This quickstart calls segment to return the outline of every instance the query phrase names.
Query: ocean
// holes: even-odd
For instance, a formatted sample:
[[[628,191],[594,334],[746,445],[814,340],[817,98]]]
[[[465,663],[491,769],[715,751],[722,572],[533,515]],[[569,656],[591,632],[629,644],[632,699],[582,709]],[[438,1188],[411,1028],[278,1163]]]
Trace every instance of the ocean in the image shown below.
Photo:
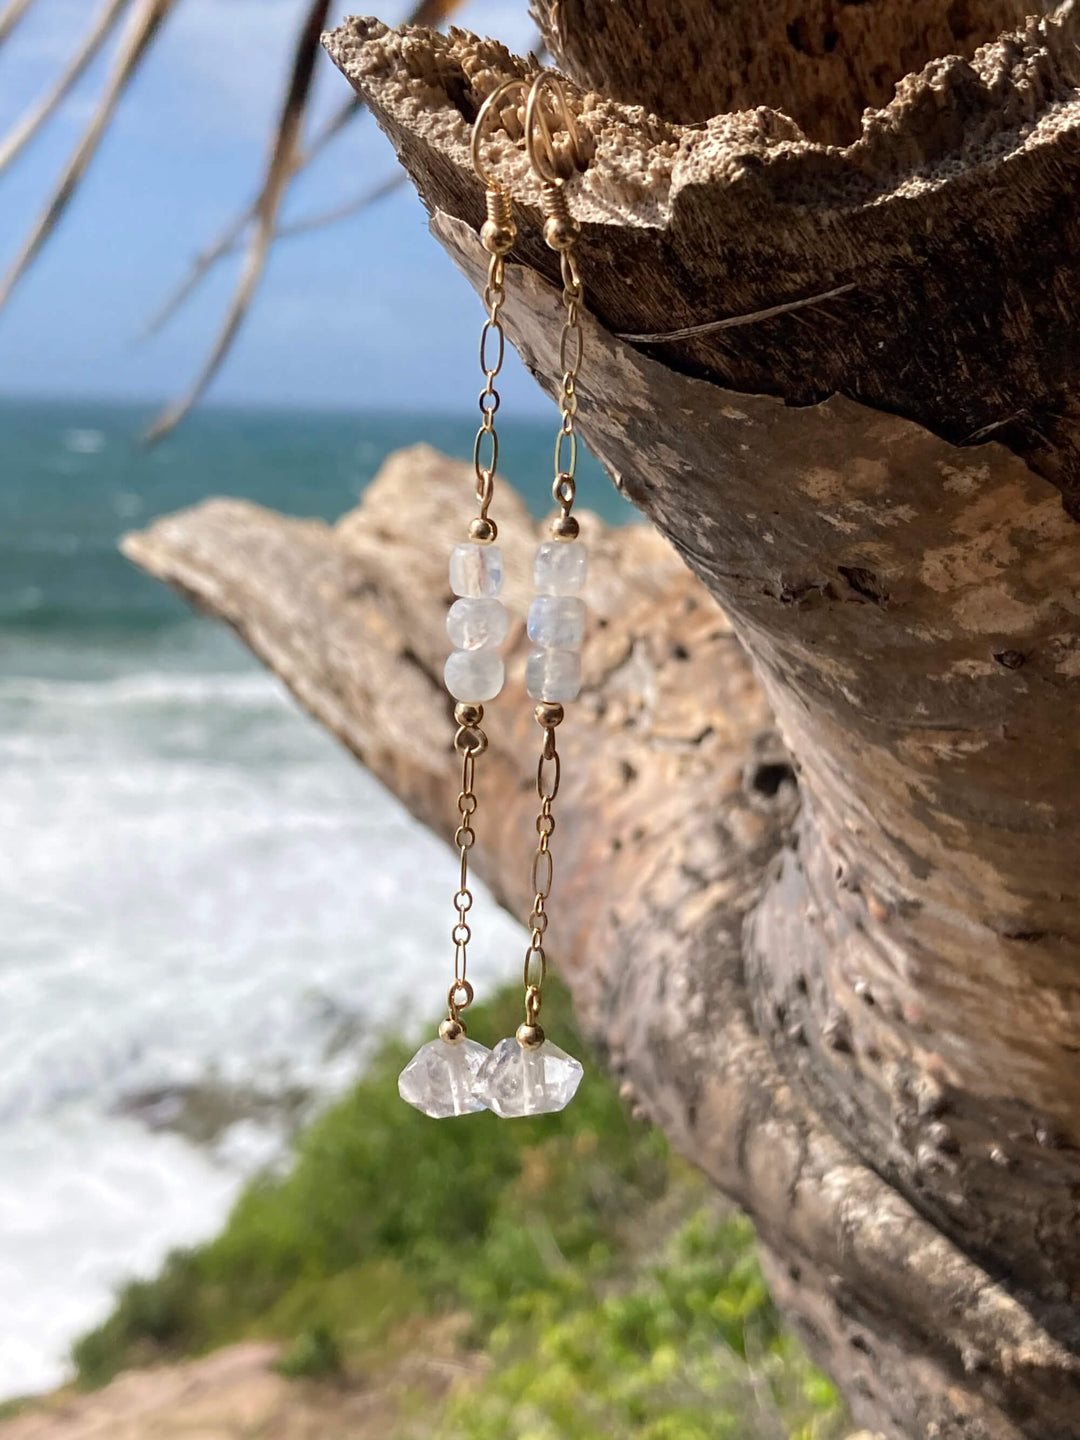
[[[380,1031],[436,1015],[445,975],[455,862],[270,677],[229,633],[126,564],[115,548],[121,533],[212,494],[243,496],[292,514],[333,519],[352,506],[387,454],[419,439],[466,460],[472,455],[472,420],[204,409],[153,451],[136,443],[149,410],[100,404],[0,402],[0,1398],[46,1389],[67,1377],[70,1341],[107,1313],[114,1288],[126,1278],[153,1272],[167,1251],[219,1229],[245,1177],[284,1158],[290,1129],[319,1099],[349,1082]],[[547,507],[554,422],[501,424],[503,469],[540,515]],[[512,976],[523,938],[515,923],[481,897],[470,969],[479,987]],[[581,502],[617,522],[631,514],[587,456],[581,468]]]

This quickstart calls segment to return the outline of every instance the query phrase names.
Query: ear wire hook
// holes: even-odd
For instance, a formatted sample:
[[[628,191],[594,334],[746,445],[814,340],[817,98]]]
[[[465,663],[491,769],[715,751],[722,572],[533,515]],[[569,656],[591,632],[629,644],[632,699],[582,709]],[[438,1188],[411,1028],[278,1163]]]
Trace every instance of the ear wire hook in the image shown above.
[[[527,87],[525,80],[515,78],[503,82],[485,99],[474,121],[471,140],[471,161],[476,174],[487,189],[501,192],[503,188],[499,182],[485,166],[481,157],[480,148],[484,136],[486,123],[500,99],[514,89],[526,91]]]
[[[578,128],[561,80],[552,69],[544,69],[538,73],[530,89],[526,109],[525,132],[526,147],[530,163],[541,180],[549,185],[562,184],[562,178],[558,173],[553,138],[541,101],[545,89],[549,89],[555,98],[559,121],[566,130],[572,149],[575,165],[580,164],[581,150]],[[537,145],[538,135],[542,142],[542,151]]]

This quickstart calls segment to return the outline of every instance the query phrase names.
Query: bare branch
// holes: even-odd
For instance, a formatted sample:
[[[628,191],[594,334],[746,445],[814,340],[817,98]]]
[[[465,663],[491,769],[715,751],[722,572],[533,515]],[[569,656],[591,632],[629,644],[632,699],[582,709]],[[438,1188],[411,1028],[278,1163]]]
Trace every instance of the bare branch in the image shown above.
[[[314,0],[308,9],[296,46],[290,80],[278,124],[269,165],[255,209],[255,229],[246,254],[244,266],[226,318],[208,358],[186,395],[161,413],[146,432],[145,441],[153,443],[171,431],[203,394],[232,344],[257,289],[274,236],[278,212],[289,181],[295,169],[299,132],[310,91],[321,34],[329,7],[329,0]]]
[[[761,309],[745,314],[723,318],[670,331],[638,334],[619,334],[617,338],[631,343],[654,344],[666,343],[705,335],[728,329],[756,323],[800,310],[849,293],[856,288],[854,283],[847,283],[830,290],[792,301]]]
[[[6,41],[12,31],[29,9],[34,0],[9,0],[9,3],[0,14],[0,46]]]
[[[254,218],[255,204],[233,217],[208,248],[196,256],[187,275],[180,284],[170,294],[164,303],[151,317],[138,337],[141,341],[147,339],[162,329],[187,300],[218,261],[239,249],[239,241],[244,231]]]
[[[186,395],[162,412],[144,435],[145,443],[154,443],[172,430],[200,398],[228,352],[251,303],[275,235],[276,218],[291,178],[336,136],[363,107],[358,98],[342,106],[318,134],[304,157],[297,155],[297,138],[309,90],[319,39],[319,29],[324,22],[328,4],[315,3],[301,32],[288,97],[279,125],[272,156],[259,197],[252,209],[231,223],[217,243],[202,257],[180,290],[151,323],[151,331],[160,327],[186,299],[210,268],[231,249],[250,220],[256,224],[241,276],[226,319],[207,361]],[[438,25],[460,4],[460,0],[421,0],[408,18],[411,24]]]
[[[367,108],[359,98],[355,96],[339,107],[316,133],[310,142],[301,159],[299,168],[310,164],[326,146],[332,140],[355,118]]]
[[[92,118],[62,174],[46,206],[0,286],[0,308],[5,304],[19,281],[53,232],[76,191],[124,92],[175,0],[140,0],[122,37],[104,93]]]
[[[279,229],[275,238],[291,238],[338,223],[359,213],[405,186],[407,177],[403,171],[397,171],[353,198],[329,209],[304,217]]]
[[[77,51],[50,90],[28,109],[0,143],[0,174],[11,163],[66,97],[94,58],[131,0],[105,0]]]
[[[187,275],[150,319],[139,338],[147,339],[162,329],[198,287],[217,262],[238,250],[240,237],[255,217],[258,203],[257,199],[232,218],[209,247],[196,256]],[[340,106],[316,134],[295,165],[293,176],[306,168],[345,127],[365,109],[358,97]]]

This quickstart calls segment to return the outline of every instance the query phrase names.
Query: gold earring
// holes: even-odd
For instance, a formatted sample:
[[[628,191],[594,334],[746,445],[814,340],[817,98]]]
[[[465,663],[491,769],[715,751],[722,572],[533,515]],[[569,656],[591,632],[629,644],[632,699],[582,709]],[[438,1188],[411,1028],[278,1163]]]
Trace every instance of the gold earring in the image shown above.
[[[552,71],[540,71],[530,90],[526,107],[525,138],[530,163],[540,182],[545,214],[544,239],[560,256],[564,321],[560,341],[560,423],[555,442],[553,496],[560,511],[552,523],[552,540],[539,544],[534,561],[534,596],[528,616],[528,636],[534,646],[527,661],[526,683],[543,736],[536,783],[540,805],[536,823],[538,840],[532,863],[533,908],[528,920],[530,935],[523,968],[525,1019],[515,1035],[497,1043],[481,1067],[476,1086],[488,1107],[505,1118],[561,1111],[575,1095],[583,1073],[581,1064],[547,1039],[539,1020],[547,962],[544,943],[554,871],[550,843],[556,826],[552,807],[560,787],[561,767],[555,732],[564,719],[564,702],[576,699],[581,687],[581,654],[586,608],[580,596],[588,562],[572,507],[575,500],[577,379],[584,348],[580,319],[583,291],[574,251],[580,227],[570,214],[543,101],[549,91],[576,162],[581,156],[577,128],[562,85]]]
[[[467,976],[467,947],[472,935],[468,917],[474,901],[469,886],[469,854],[477,837],[472,821],[476,812],[475,767],[488,742],[482,727],[485,702],[498,696],[504,681],[504,664],[498,648],[508,632],[508,616],[500,597],[504,570],[495,521],[489,518],[499,451],[495,417],[501,401],[495,383],[503,364],[506,342],[499,314],[505,299],[504,262],[518,235],[509,197],[483,164],[481,148],[485,127],[500,100],[515,88],[526,89],[523,80],[502,83],[483,103],[474,123],[471,150],[474,169],[486,188],[487,216],[479,235],[490,257],[484,301],[487,314],[480,336],[479,355],[484,384],[479,397],[481,420],[474,446],[477,511],[468,528],[468,539],[455,547],[450,556],[450,587],[456,597],[446,619],[452,648],[443,677],[456,703],[454,747],[462,762],[457,808],[460,817],[454,840],[459,856],[459,885],[454,898],[457,919],[451,933],[454,949],[454,976],[447,995],[448,1010],[436,1040],[424,1044],[398,1077],[401,1098],[436,1119],[484,1110],[476,1082],[480,1069],[492,1052],[468,1037],[462,1013],[474,1001],[474,990]]]

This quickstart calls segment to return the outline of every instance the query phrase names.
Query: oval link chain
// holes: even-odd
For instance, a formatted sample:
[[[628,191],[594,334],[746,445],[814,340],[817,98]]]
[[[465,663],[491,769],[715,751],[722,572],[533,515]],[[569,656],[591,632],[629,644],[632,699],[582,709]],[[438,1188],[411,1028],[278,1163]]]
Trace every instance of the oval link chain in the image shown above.
[[[485,320],[479,337],[479,362],[484,382],[478,401],[481,419],[474,443],[473,462],[478,513],[469,525],[467,546],[459,547],[466,556],[497,539],[497,525],[487,515],[493,499],[500,445],[495,420],[501,402],[496,383],[505,359],[505,337],[500,314],[505,301],[504,258],[515,242],[517,231],[509,196],[485,167],[482,155],[486,121],[497,112],[498,103],[513,90],[524,89],[524,81],[517,79],[501,83],[486,97],[473,123],[470,151],[474,170],[485,187],[487,217],[479,231],[479,241],[490,256],[484,293]],[[453,839],[459,856],[459,881],[453,900],[457,917],[450,931],[454,950],[453,980],[447,992],[448,1016],[440,1026],[439,1037],[452,1044],[461,1041],[467,1032],[459,1014],[473,1002],[474,992],[468,977],[468,947],[473,935],[469,921],[474,899],[469,883],[469,857],[477,839],[474,821],[478,806],[475,782],[477,758],[489,747],[483,728],[484,705],[461,698],[454,711],[457,728],[453,748],[461,758],[460,786],[457,801],[458,822]],[[449,661],[446,680],[455,698],[472,687],[462,676],[458,688],[450,683]],[[462,598],[454,604],[468,608],[469,587],[452,586]],[[453,583],[456,560],[451,558],[451,579]]]
[[[575,420],[578,411],[577,380],[583,356],[584,339],[580,316],[584,291],[573,250],[563,250],[560,256],[564,318],[559,347],[559,363],[561,374],[559,402],[560,424],[555,443],[554,459],[555,477],[552,489],[554,499],[564,518],[569,515],[576,496],[575,479],[578,447]]]
[[[462,723],[455,738],[455,747],[462,755],[461,781],[457,804],[460,820],[453,839],[459,851],[459,886],[453,900],[458,916],[450,934],[454,945],[454,979],[448,991],[449,1018],[456,1021],[475,996],[467,975],[467,946],[473,935],[467,918],[474,901],[469,885],[469,854],[477,838],[472,822],[478,803],[474,787],[476,758],[488,745],[477,718],[469,723]],[[501,401],[495,384],[505,357],[505,336],[499,315],[505,300],[503,255],[491,254],[484,300],[487,316],[479,339],[479,361],[485,383],[478,400],[482,420],[474,442],[474,467],[479,520],[486,521],[493,496],[499,449],[495,420]],[[482,707],[474,707],[482,717]]]
[[[552,807],[560,789],[561,767],[554,728],[562,720],[562,705],[547,706],[558,714],[554,720],[545,717],[543,704],[537,708],[537,718],[543,726],[544,740],[537,768],[536,788],[540,806],[536,821],[538,839],[531,870],[534,900],[529,922],[530,937],[523,968],[526,1026],[536,1028],[542,1040],[538,1024],[547,965],[544,939],[548,925],[547,905],[554,881],[554,866],[550,846],[556,823]],[[581,318],[584,290],[573,249],[573,229],[569,243],[559,246],[562,287],[563,323],[559,339],[558,364],[561,375],[558,403],[560,420],[554,447],[554,476],[552,492],[562,522],[573,526],[567,534],[576,536],[577,526],[569,520],[575,499],[578,444],[575,421],[578,410],[577,382],[584,351],[584,336]],[[560,221],[573,226],[561,181],[545,175],[542,189],[549,223]]]
[[[479,805],[474,789],[476,755],[480,747],[468,738],[479,733],[462,727],[455,742],[462,754],[461,782],[457,805],[460,821],[453,838],[459,852],[459,887],[453,899],[458,918],[451,931],[454,948],[454,980],[448,992],[449,1018],[457,1020],[460,1012],[473,1001],[473,989],[467,977],[467,949],[472,933],[467,918],[473,904],[473,897],[469,887],[469,853],[476,841],[476,833],[471,821]]]
[[[536,822],[538,840],[532,863],[532,882],[535,893],[532,912],[529,918],[530,942],[526,951],[523,972],[527,1024],[535,1025],[541,1008],[543,984],[546,978],[547,966],[544,938],[548,923],[546,904],[550,896],[554,877],[553,859],[549,845],[556,826],[552,806],[559,790],[561,775],[561,764],[556,745],[554,727],[545,727],[543,748],[537,767],[536,790],[541,803]]]
[[[481,332],[479,351],[480,367],[486,381],[478,400],[482,419],[474,444],[474,467],[476,482],[476,495],[480,518],[485,519],[493,496],[495,473],[498,465],[499,451],[498,437],[495,427],[495,417],[501,402],[495,382],[502,368],[505,352],[505,336],[499,314],[505,301],[504,276],[504,258],[494,253],[490,259],[484,297],[487,318]],[[488,354],[489,346],[495,349],[494,356]]]

